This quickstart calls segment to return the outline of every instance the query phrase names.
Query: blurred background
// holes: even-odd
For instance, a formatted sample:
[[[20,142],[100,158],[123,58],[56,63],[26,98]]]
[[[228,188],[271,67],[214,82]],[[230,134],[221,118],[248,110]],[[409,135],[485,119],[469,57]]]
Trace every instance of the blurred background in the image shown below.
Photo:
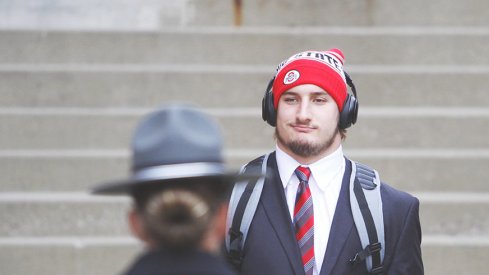
[[[125,219],[129,200],[116,197],[93,197],[87,192],[95,183],[128,176],[130,139],[136,122],[153,108],[172,101],[189,102],[204,109],[221,122],[226,141],[226,155],[229,165],[236,168],[251,159],[274,148],[273,129],[261,120],[261,100],[267,83],[279,62],[300,50],[339,48],[347,55],[345,67],[357,86],[360,109],[358,122],[349,131],[344,147],[347,156],[377,168],[383,180],[398,188],[411,192],[420,199],[425,268],[428,275],[457,274],[489,274],[486,258],[489,251],[489,1],[481,0],[345,0],[339,1],[243,0],[0,0],[0,274],[118,274],[142,247],[128,233]]]

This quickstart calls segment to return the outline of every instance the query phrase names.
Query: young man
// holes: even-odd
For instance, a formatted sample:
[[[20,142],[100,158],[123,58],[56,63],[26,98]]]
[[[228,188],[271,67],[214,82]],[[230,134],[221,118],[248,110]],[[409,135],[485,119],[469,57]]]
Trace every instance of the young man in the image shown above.
[[[353,163],[343,155],[342,146],[346,128],[355,123],[358,105],[355,98],[347,93],[347,85],[352,86],[349,76],[343,71],[344,55],[339,49],[332,49],[328,51],[310,51],[298,53],[280,64],[265,94],[263,105],[263,118],[276,129],[276,151],[270,154],[266,169],[268,175],[244,245],[240,269],[241,274],[293,274],[352,275],[369,274],[364,263],[354,264],[350,261],[363,247],[353,219],[349,187]],[[385,237],[383,267],[380,274],[422,275],[424,271],[421,255],[421,231],[419,219],[419,201],[410,195],[382,183],[380,191],[381,195]]]

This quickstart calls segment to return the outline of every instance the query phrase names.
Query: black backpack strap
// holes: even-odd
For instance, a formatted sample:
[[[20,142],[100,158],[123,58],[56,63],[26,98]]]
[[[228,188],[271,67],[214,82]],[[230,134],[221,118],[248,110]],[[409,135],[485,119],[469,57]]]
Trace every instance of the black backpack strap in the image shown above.
[[[359,252],[350,260],[351,264],[355,265],[366,260],[367,270],[372,274],[383,274],[384,242],[384,228],[382,207],[382,203],[380,195],[380,180],[377,172],[369,167],[352,161],[352,173],[350,181],[350,199],[352,212],[356,227],[362,243],[363,250]]]
[[[246,181],[236,183],[233,190],[230,201],[229,206],[227,223],[228,233],[226,237],[226,248],[228,252],[229,262],[239,269],[241,265],[243,249],[249,229],[260,198],[264,182],[266,177],[262,177],[256,180]],[[266,168],[269,154],[266,154],[249,163],[241,169],[241,174],[256,174],[260,173],[265,176],[266,172]]]

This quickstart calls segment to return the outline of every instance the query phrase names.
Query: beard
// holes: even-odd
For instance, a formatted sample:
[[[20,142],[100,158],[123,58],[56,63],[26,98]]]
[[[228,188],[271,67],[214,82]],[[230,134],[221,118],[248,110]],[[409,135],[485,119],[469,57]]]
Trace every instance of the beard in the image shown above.
[[[314,143],[299,139],[295,140],[286,140],[281,134],[277,127],[275,129],[275,135],[278,141],[292,152],[297,155],[301,157],[312,157],[317,156],[328,149],[332,145],[334,141],[334,137],[339,133],[338,127],[330,136],[326,138],[321,142]]]

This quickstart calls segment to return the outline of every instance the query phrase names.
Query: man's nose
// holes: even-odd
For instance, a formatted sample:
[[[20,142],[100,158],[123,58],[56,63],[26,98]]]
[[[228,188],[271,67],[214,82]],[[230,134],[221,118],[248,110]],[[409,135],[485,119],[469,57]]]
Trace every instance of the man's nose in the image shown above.
[[[311,119],[310,110],[310,105],[308,101],[306,100],[302,100],[297,111],[297,119],[301,121],[308,121]]]

